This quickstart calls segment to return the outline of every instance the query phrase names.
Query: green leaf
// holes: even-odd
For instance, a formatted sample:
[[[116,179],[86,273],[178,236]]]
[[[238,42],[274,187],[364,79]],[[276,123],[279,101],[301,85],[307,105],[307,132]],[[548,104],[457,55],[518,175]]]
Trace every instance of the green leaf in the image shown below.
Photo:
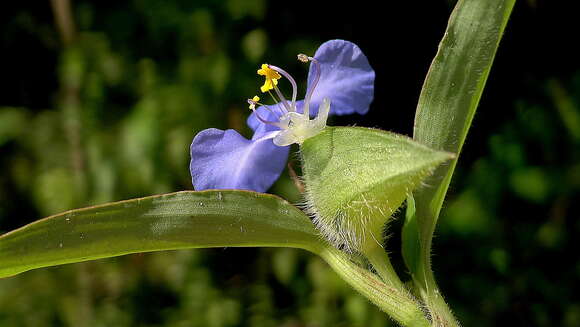
[[[310,220],[304,213],[281,198],[270,195],[244,191],[187,191],[129,200],[70,211],[40,220],[0,236],[0,277],[11,276],[31,269],[110,257],[133,253],[175,249],[221,247],[254,247],[258,246],[273,247],[293,247],[314,251],[321,247],[322,243]]]
[[[431,148],[455,153],[459,153],[463,144],[480,99],[505,27],[515,0],[463,0],[458,2],[449,22],[446,32],[439,46],[439,50],[431,65],[420,96],[415,118],[414,139]],[[429,207],[429,216],[436,220],[452,175],[457,158],[450,165],[440,167],[427,182],[434,187],[422,189],[416,196],[418,210],[422,212],[424,208]]]
[[[449,153],[434,151],[404,136],[370,128],[336,127],[328,127],[319,134],[306,140],[301,147],[303,166],[303,177],[307,193],[308,206],[314,215],[316,224],[330,242],[338,246],[344,246],[352,250],[362,251],[368,245],[376,247],[387,219],[397,210],[409,192],[417,186],[438,165],[451,158]]]
[[[414,197],[410,194],[407,198],[407,202],[404,225],[402,231],[402,252],[404,261],[410,272],[416,272],[420,264],[421,248],[418,237],[419,234],[418,229],[418,225],[415,213],[416,213]]]
[[[429,326],[418,303],[408,293],[390,288],[374,275],[351,260],[349,255],[330,246],[320,238],[309,218],[301,211],[279,197],[254,192],[229,190],[199,192],[186,191],[123,201],[70,211],[42,219],[16,230],[0,236],[0,278],[12,276],[32,269],[110,257],[133,253],[192,248],[231,247],[289,247],[305,249],[321,256],[344,280],[404,326]]]
[[[415,119],[414,139],[433,149],[459,154],[472,121],[490,71],[501,38],[514,4],[516,0],[459,0],[451,16],[447,29],[439,46],[439,50],[431,65],[420,96]],[[408,220],[403,232],[403,248],[409,249],[415,244],[420,244],[420,260],[417,260],[415,251],[404,251],[405,260],[421,296],[427,305],[436,325],[458,325],[440,295],[430,265],[431,243],[436,224],[457,161],[457,157],[448,165],[441,166],[424,182],[431,187],[422,188],[414,192],[416,214],[407,216]],[[412,220],[416,220],[418,230],[414,231],[415,224]]]

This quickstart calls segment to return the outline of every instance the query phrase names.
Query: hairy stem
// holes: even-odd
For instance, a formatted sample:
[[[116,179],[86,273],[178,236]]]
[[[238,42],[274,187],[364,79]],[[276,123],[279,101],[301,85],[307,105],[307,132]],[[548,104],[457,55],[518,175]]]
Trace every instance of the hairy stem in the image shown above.
[[[430,325],[420,305],[404,287],[395,287],[386,284],[369,271],[360,267],[350,260],[347,254],[330,246],[328,246],[316,251],[339,275],[355,289],[364,295],[372,302],[403,326],[416,327],[425,327]],[[387,273],[388,268],[382,272]],[[383,268],[387,266],[381,265]]]

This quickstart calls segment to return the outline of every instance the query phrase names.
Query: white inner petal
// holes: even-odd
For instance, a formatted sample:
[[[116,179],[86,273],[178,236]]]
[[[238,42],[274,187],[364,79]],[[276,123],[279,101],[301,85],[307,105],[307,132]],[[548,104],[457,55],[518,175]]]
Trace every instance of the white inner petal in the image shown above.
[[[290,112],[280,118],[280,125],[284,126],[283,130],[274,138],[273,143],[279,146],[286,146],[295,143],[301,144],[307,139],[316,135],[322,131],[325,127],[330,108],[330,103],[329,99],[325,98],[319,107],[319,111],[317,117],[311,120],[307,115],[294,112]]]

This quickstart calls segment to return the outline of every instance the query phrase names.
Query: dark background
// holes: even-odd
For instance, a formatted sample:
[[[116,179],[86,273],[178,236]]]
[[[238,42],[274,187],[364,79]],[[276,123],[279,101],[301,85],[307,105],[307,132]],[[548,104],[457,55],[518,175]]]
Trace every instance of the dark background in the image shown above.
[[[48,215],[93,204],[190,188],[188,144],[197,132],[207,127],[234,128],[249,135],[244,119],[248,114],[245,99],[254,95],[261,81],[254,72],[263,61],[285,67],[304,86],[306,71],[294,58],[297,52],[313,53],[323,41],[339,37],[359,44],[377,73],[374,102],[368,115],[335,118],[332,124],[377,127],[411,136],[414,112],[421,86],[453,7],[454,1],[391,1],[382,9],[383,2],[292,2],[259,0],[197,1],[172,0],[76,1],[72,3],[73,26],[59,31],[50,0],[2,4],[0,20],[0,234]],[[580,312],[578,247],[580,184],[580,78],[577,13],[571,2],[520,0],[514,9],[453,180],[434,243],[434,271],[448,301],[464,326],[580,326]],[[387,326],[388,318],[339,279],[321,260],[296,249],[213,249],[144,254],[32,271],[0,282],[0,326]],[[300,198],[286,172],[271,191],[295,202]],[[392,225],[388,246],[397,265],[400,222]]]

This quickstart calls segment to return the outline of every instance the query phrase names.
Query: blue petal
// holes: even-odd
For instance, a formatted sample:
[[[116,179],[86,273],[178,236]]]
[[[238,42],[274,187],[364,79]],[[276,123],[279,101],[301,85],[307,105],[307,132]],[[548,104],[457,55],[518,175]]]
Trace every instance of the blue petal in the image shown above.
[[[248,140],[233,130],[222,130],[211,128],[202,131],[196,135],[191,145],[190,151],[191,155],[190,170],[192,177],[192,182],[195,190],[216,189],[240,189],[264,192],[278,179],[284,168],[287,160],[289,147],[279,147],[273,144],[272,139],[264,135],[260,138]]]
[[[310,105],[310,113],[316,113],[323,98],[329,98],[331,102],[331,114],[342,115],[355,113],[365,114],[368,110],[373,98],[375,73],[365,56],[357,45],[345,40],[332,40],[324,43],[319,47],[314,56],[321,65],[321,75],[320,80],[314,91]],[[311,64],[308,79],[308,88],[312,87],[315,76],[314,64]]]

